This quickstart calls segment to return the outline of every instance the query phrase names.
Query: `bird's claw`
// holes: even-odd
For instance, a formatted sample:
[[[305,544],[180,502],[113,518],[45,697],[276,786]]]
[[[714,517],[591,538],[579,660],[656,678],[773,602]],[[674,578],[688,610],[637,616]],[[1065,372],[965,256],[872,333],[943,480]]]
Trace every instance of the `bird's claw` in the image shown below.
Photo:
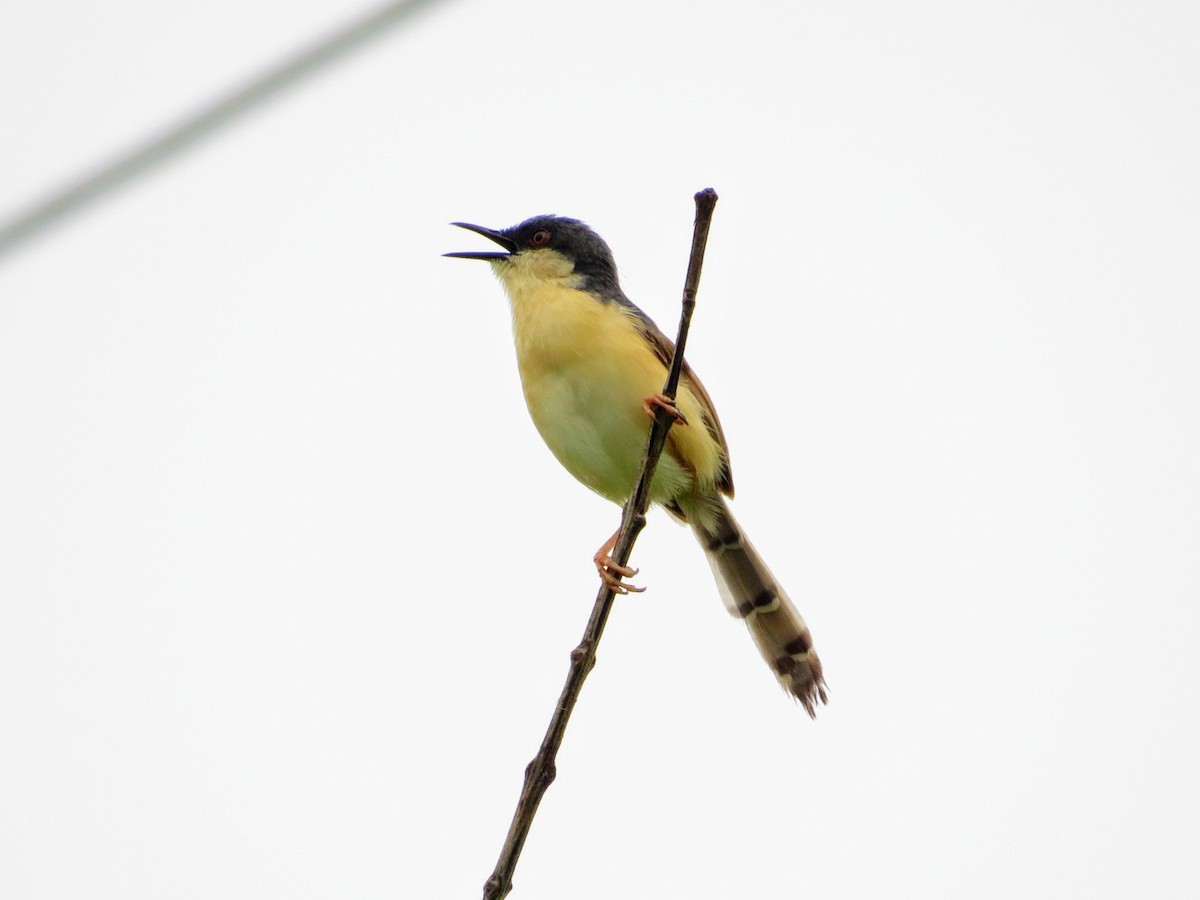
[[[618,594],[639,593],[645,591],[645,588],[623,582],[621,577],[632,577],[638,574],[638,569],[618,564],[613,558],[605,554],[598,553],[593,558],[598,574],[605,585]]]
[[[688,421],[676,404],[676,402],[664,394],[660,393],[645,398],[643,402],[643,411],[653,419],[656,415],[656,409],[664,409],[672,418],[674,424],[687,425]]]

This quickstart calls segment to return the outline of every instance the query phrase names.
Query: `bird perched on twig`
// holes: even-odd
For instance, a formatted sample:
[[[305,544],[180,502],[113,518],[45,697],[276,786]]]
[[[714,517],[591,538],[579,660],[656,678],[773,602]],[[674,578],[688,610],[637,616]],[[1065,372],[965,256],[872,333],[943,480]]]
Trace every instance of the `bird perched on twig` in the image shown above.
[[[646,418],[661,406],[675,419],[649,495],[679,521],[689,524],[706,554],[729,612],[745,621],[759,650],[783,686],[813,715],[817,704],[826,700],[821,665],[804,621],[731,514],[725,499],[734,495],[727,445],[715,409],[704,387],[686,363],[675,402],[660,393],[674,349],[673,344],[621,290],[612,251],[600,236],[579,220],[549,215],[535,217],[502,231],[465,223],[452,223],[491,239],[503,252],[455,252],[445,256],[489,261],[510,299],[519,370],[526,402],[535,426],[556,458],[578,481],[620,506],[628,499],[638,478],[647,432]],[[592,557],[602,580],[616,591],[642,590],[620,580],[637,573],[611,559],[616,533]]]

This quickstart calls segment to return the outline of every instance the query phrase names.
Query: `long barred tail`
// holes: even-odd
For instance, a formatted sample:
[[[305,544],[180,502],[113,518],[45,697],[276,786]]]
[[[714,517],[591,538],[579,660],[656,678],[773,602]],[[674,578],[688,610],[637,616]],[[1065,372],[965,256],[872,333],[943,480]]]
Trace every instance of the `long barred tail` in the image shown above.
[[[715,520],[702,524],[693,517],[692,526],[714,573],[721,595],[730,613],[744,620],[761,654],[783,687],[801,703],[810,716],[815,716],[816,705],[828,701],[820,661],[813,647],[811,635],[802,617],[743,532],[722,499]]]

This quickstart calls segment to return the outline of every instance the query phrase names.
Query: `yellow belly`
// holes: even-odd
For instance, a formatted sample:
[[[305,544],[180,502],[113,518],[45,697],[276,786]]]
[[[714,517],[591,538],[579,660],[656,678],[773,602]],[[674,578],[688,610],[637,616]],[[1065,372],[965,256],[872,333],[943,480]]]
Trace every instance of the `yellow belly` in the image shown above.
[[[662,390],[667,370],[646,344],[629,312],[615,303],[603,303],[582,292],[559,285],[539,284],[525,291],[509,289],[519,369],[528,410],[542,438],[561,464],[586,486],[616,503],[623,503],[634,488],[651,422],[643,409],[644,399]],[[676,402],[691,424],[673,429],[672,450],[661,457],[650,494],[655,502],[665,502],[692,491],[698,478],[711,487],[721,454],[704,424],[700,408],[691,392],[683,388]]]

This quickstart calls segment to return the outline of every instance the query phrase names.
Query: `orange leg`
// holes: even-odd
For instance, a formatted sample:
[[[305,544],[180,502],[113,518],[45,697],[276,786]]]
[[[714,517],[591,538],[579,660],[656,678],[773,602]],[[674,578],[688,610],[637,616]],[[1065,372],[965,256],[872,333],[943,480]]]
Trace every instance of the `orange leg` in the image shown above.
[[[623,583],[620,577],[631,577],[637,574],[639,570],[626,566],[619,565],[610,555],[616,544],[620,528],[600,547],[593,557],[599,576],[606,586],[619,594],[626,594],[630,592],[643,592],[645,588]]]
[[[659,393],[643,399],[643,409],[650,418],[656,417],[656,409],[661,408],[670,414],[674,420],[674,424],[687,425],[687,419],[678,408],[675,402],[664,394]]]

